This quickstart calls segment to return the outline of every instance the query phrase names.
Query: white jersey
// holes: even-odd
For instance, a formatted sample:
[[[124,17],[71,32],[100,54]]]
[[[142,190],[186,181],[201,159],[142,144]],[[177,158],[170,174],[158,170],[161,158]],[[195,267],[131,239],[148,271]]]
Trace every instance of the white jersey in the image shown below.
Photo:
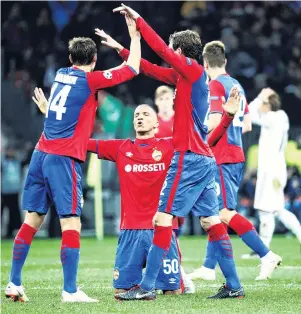
[[[271,111],[266,113],[260,113],[259,108],[261,101],[260,99],[256,99],[249,104],[250,115],[253,123],[261,126],[261,129],[258,148],[258,161],[257,182],[255,196],[254,207],[263,210],[278,210],[284,208],[284,194],[283,190],[286,184],[287,178],[287,174],[285,156],[285,149],[288,141],[289,121],[287,114],[282,109],[275,112]],[[273,183],[273,182],[276,178],[282,187],[275,189]]]

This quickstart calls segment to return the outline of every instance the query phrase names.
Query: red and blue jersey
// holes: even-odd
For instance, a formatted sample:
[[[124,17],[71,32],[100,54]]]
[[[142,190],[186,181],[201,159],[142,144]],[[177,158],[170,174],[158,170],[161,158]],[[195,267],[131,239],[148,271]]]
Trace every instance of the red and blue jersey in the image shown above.
[[[142,73],[176,87],[174,105],[175,114],[173,128],[173,143],[175,151],[188,151],[207,156],[213,156],[212,152],[207,143],[207,137],[208,129],[206,124],[209,111],[209,96],[208,79],[203,67],[193,60],[175,52],[165,44],[165,43],[147,23],[140,16],[137,20],[137,28],[149,46],[165,61],[173,68],[162,67],[152,64],[142,58],[140,68]],[[123,49],[120,54],[122,58],[126,59],[128,54],[127,50]]]
[[[216,113],[225,114],[222,107],[223,101],[223,96],[227,101],[231,90],[234,86],[238,87],[239,91],[241,94],[241,101],[240,108],[226,132],[212,149],[217,162],[217,164],[232,163],[237,163],[245,161],[242,142],[242,132],[244,116],[248,112],[248,108],[245,96],[245,93],[242,87],[238,81],[227,74],[219,75],[216,79],[210,81],[209,85],[210,93],[210,113]]]
[[[85,72],[75,67],[62,68],[58,70],[53,84],[51,90],[44,126],[44,130],[37,144],[36,148],[41,151],[52,154],[68,156],[85,162],[88,141],[92,133],[94,124],[96,110],[98,105],[97,98],[97,91],[101,89],[116,85],[131,79],[136,75],[135,71],[127,65],[120,69],[103,71]]]

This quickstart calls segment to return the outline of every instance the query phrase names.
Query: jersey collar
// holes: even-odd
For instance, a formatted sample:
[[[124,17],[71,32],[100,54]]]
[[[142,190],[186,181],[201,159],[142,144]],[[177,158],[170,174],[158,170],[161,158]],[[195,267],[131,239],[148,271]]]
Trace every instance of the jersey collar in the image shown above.
[[[135,144],[140,145],[150,145],[156,142],[156,138],[154,137],[147,139],[137,139],[136,137],[135,142]]]

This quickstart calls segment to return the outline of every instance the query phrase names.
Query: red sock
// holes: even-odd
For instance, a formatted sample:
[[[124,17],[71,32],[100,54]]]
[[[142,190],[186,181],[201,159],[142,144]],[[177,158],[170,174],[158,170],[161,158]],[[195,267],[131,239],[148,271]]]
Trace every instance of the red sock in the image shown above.
[[[237,213],[237,214],[233,216],[229,223],[229,227],[236,232],[238,236],[240,236],[250,231],[251,230],[255,230],[254,226],[244,217]]]
[[[25,223],[23,223],[16,236],[14,242],[17,244],[24,244],[31,245],[33,238],[37,231],[36,229]]]
[[[67,230],[62,232],[62,245],[61,249],[64,248],[68,247],[69,248],[80,248],[80,233],[74,230]]]
[[[171,243],[172,235],[172,226],[166,227],[160,226],[156,226],[155,225],[154,230],[153,244],[167,251],[168,251]]]
[[[213,242],[221,240],[228,240],[230,239],[228,234],[222,222],[214,225],[207,230],[209,242]]]

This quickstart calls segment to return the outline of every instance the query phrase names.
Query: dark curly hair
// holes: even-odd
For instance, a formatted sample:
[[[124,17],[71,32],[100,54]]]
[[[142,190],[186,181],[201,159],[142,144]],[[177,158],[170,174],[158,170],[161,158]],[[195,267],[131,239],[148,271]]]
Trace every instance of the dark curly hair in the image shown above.
[[[173,50],[175,50],[179,48],[181,48],[183,55],[186,57],[197,60],[199,62],[201,61],[202,51],[202,43],[199,35],[197,32],[190,30],[184,30],[186,31],[182,31],[176,32],[170,35],[169,40],[169,41],[172,45]]]

